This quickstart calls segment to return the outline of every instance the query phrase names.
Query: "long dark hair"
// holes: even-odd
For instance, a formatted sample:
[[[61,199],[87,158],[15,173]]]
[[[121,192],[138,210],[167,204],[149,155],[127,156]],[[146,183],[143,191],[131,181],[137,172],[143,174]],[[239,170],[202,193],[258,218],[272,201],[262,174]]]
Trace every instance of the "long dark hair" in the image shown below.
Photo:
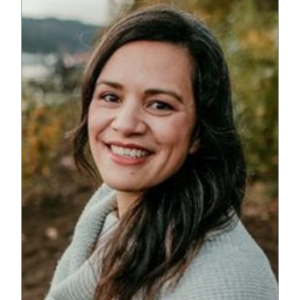
[[[163,285],[176,286],[191,261],[199,251],[208,232],[226,226],[235,214],[239,215],[245,188],[246,167],[240,141],[234,126],[230,82],[227,66],[220,46],[211,33],[203,23],[187,13],[165,6],[157,6],[140,10],[124,18],[109,29],[95,50],[85,73],[82,91],[82,109],[81,120],[74,136],[74,154],[77,165],[91,172],[92,168],[85,155],[85,149],[88,139],[87,116],[96,81],[104,65],[115,51],[122,46],[133,41],[144,40],[168,42],[186,48],[192,58],[194,70],[192,78],[197,117],[193,138],[200,140],[200,148],[193,154],[189,155],[180,170],[170,178],[145,192],[139,200],[120,220],[120,224],[105,247],[101,268],[101,276],[95,295],[96,300],[109,300],[116,299],[129,300],[141,293],[146,300],[154,299]]]

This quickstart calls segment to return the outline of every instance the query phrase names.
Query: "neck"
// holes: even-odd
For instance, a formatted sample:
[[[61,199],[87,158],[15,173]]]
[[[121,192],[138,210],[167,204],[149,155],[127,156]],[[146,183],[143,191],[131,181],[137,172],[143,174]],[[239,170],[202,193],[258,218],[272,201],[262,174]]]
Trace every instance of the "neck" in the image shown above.
[[[140,197],[141,193],[134,193],[118,191],[116,193],[117,204],[118,210],[118,215],[120,219],[128,210],[138,199]]]

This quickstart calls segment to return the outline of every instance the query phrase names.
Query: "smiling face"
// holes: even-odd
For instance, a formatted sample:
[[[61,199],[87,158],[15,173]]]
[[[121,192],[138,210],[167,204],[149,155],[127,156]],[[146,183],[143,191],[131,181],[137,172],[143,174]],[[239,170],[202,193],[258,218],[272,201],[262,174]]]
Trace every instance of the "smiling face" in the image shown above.
[[[144,191],[162,182],[174,174],[182,165],[189,154],[195,151],[197,147],[196,143],[191,144],[191,140],[196,118],[196,110],[193,97],[191,60],[187,52],[184,48],[169,43],[149,41],[139,41],[127,44],[118,49],[106,63],[100,74],[96,84],[88,115],[88,130],[90,147],[98,170],[105,183],[121,193],[128,193],[137,197]]]

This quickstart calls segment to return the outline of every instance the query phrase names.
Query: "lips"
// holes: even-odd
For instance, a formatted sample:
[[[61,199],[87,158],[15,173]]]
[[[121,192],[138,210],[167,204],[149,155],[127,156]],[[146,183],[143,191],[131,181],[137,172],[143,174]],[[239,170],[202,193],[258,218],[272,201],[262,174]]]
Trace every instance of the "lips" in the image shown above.
[[[139,145],[131,144],[114,143],[110,143],[106,144],[107,148],[109,151],[111,160],[120,165],[127,166],[138,166],[142,165],[148,161],[148,159],[152,153],[154,152]]]
[[[104,144],[111,149],[113,147],[121,148],[125,149],[141,151],[147,152],[148,156],[149,155],[154,153],[154,151],[150,149],[137,144],[128,143],[114,142],[109,142]]]

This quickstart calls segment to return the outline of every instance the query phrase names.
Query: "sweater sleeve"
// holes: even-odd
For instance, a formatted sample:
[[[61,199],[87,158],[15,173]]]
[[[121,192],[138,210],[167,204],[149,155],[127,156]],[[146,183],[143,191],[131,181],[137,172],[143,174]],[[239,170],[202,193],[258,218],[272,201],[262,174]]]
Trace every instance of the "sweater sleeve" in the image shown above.
[[[266,268],[265,262],[255,257],[244,259],[229,257],[222,259],[203,263],[199,261],[192,265],[192,268],[188,269],[186,273],[183,277],[174,291],[167,288],[161,296],[160,300],[180,300],[184,299],[191,300],[261,300],[278,300],[278,289],[276,280],[270,269]]]
[[[256,299],[263,300],[274,300],[278,299],[278,288],[275,278],[265,260],[260,257],[244,254],[248,257],[236,257],[232,256],[224,257],[221,260],[217,259],[209,264],[203,263],[202,265],[198,265],[198,270],[192,270],[189,278],[192,282],[189,283],[191,289],[183,291],[182,299],[199,300],[197,299],[214,300],[252,300]]]
[[[188,268],[174,291],[167,289],[160,299],[167,300],[180,300],[184,299],[193,300],[278,300],[278,285],[267,258],[263,252],[252,239],[240,223],[235,229],[230,232],[222,234],[205,243],[199,254]]]

